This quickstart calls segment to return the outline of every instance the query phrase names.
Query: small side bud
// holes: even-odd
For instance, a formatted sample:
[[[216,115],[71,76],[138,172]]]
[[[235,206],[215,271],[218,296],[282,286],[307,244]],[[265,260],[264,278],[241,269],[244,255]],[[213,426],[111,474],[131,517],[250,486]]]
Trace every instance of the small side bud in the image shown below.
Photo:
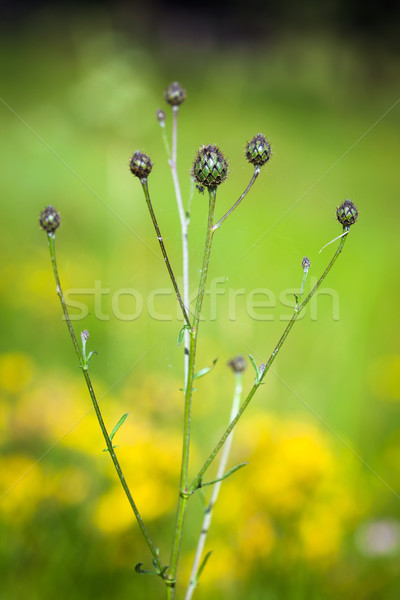
[[[136,151],[131,158],[129,164],[130,169],[133,175],[141,179],[145,179],[150,173],[152,169],[153,165],[149,156],[139,151]]]
[[[263,134],[259,133],[252,138],[246,145],[245,154],[246,158],[249,162],[255,166],[261,166],[267,163],[271,157],[272,153],[271,145]]]
[[[311,263],[308,257],[304,257],[301,264],[302,264],[302,267],[305,272],[309,272],[308,271],[311,266]]]
[[[183,103],[186,97],[186,92],[184,88],[177,82],[173,82],[173,83],[169,85],[165,91],[164,95],[166,102],[172,106],[178,106]]]
[[[246,368],[246,362],[243,356],[239,355],[231,359],[227,364],[227,366],[231,367],[234,373],[238,373],[243,372]]]
[[[89,334],[88,330],[83,330],[81,333],[81,337],[82,343],[86,343],[89,338]]]
[[[220,150],[216,145],[203,145],[198,151],[193,164],[192,170],[192,174],[197,183],[201,186],[214,187],[220,184],[226,179],[228,172],[228,164],[224,156]]]
[[[161,127],[163,127],[165,126],[166,116],[165,112],[161,109],[158,109],[156,113],[156,117]]]
[[[39,218],[39,223],[42,229],[48,233],[54,233],[60,225],[61,221],[60,214],[50,205],[42,211]]]
[[[348,228],[357,221],[359,214],[357,209],[354,203],[347,199],[337,208],[336,215],[337,219],[343,227]]]

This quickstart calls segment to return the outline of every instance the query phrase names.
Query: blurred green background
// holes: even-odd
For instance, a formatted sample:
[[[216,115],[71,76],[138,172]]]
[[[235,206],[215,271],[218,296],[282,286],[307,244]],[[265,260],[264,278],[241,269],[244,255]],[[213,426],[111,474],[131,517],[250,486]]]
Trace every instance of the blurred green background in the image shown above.
[[[118,453],[137,502],[166,563],[172,536],[181,447],[183,349],[175,344],[181,325],[172,293],[156,296],[153,309],[169,318],[158,320],[149,315],[148,298],[152,291],[170,289],[138,181],[128,171],[129,156],[138,148],[150,154],[155,165],[149,181],[154,206],[175,270],[180,273],[181,257],[178,216],[156,111],[165,108],[169,135],[172,120],[162,95],[169,82],[179,80],[188,92],[179,114],[179,173],[185,200],[190,194],[190,165],[200,144],[217,143],[230,160],[230,177],[218,192],[217,214],[222,216],[246,186],[252,171],[243,156],[244,142],[260,131],[269,137],[275,153],[247,198],[216,235],[209,277],[224,293],[206,297],[198,356],[199,369],[220,358],[212,373],[198,382],[193,409],[192,474],[200,466],[228,422],[234,380],[225,363],[235,355],[252,353],[259,363],[270,355],[290,312],[287,290],[300,286],[302,257],[310,256],[310,278],[320,276],[335,248],[318,249],[341,232],[335,218],[335,207],[347,197],[356,202],[361,216],[313,309],[295,327],[237,432],[231,462],[250,462],[223,485],[206,549],[214,551],[196,593],[199,599],[395,599],[400,594],[400,365],[398,303],[400,107],[398,81],[399,60],[394,43],[395,20],[386,9],[367,25],[356,21],[351,9],[314,13],[310,2],[289,13],[260,3],[252,15],[236,3],[198,14],[174,3],[139,8],[125,4],[91,4],[55,9],[43,4],[34,9],[5,4],[1,38],[2,96],[1,108],[2,194],[1,248],[0,461],[0,599],[42,599],[163,598],[162,582],[133,572],[137,561],[150,565],[150,558],[113,471],[62,319],[51,271],[45,234],[38,228],[38,213],[50,203],[60,211],[63,220],[56,241],[61,279],[71,298],[87,306],[87,317],[73,322],[77,332],[90,330],[89,348],[97,351],[90,368],[107,425],[111,428],[125,411],[131,414],[118,435]],[[207,218],[207,198],[194,193],[190,231],[191,291],[196,292]],[[201,502],[193,497],[187,519],[180,577],[186,582],[201,521]],[[270,307],[248,308],[249,295],[263,288],[276,296]],[[136,319],[118,318],[115,307],[125,314],[136,313]],[[104,290],[100,300],[90,292],[97,285]],[[245,389],[251,386],[251,367],[245,374]],[[117,295],[133,288],[137,298]]]

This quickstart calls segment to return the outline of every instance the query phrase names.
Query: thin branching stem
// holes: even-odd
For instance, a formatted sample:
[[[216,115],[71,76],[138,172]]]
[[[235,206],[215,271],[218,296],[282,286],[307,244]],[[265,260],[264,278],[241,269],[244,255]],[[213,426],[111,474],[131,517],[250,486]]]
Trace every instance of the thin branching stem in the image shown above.
[[[322,283],[338,258],[342,250],[348,235],[341,238],[339,245],[333,257],[314,287],[305,299],[300,305],[296,306],[293,314],[276,346],[265,365],[264,370],[260,374],[241,406],[236,416],[231,422],[215,447],[205,462],[190,486],[187,492],[191,493],[199,486],[204,474],[210,466],[225,443],[230,434],[240,419],[253,397],[278,354],[299,315],[308,303]]]
[[[188,484],[188,476],[190,441],[191,433],[191,406],[195,368],[197,341],[200,318],[205,289],[211,251],[213,235],[213,224],[216,195],[216,187],[209,188],[209,210],[208,217],[207,234],[195,311],[193,319],[193,328],[191,332],[189,354],[189,364],[188,377],[185,395],[184,424],[182,456],[180,482],[180,490],[174,534],[167,580],[167,600],[173,600],[175,597],[175,591],[176,575],[180,551],[182,540],[184,520],[189,496],[187,492]]]
[[[184,303],[174,274],[168,257],[155,214],[153,208],[150,197],[148,186],[147,178],[141,178],[141,182],[145,197],[152,221],[165,263],[173,286],[177,297],[178,302],[181,308],[184,319],[189,328],[192,328],[187,312],[186,308]]]
[[[177,150],[178,128],[178,120],[179,106],[172,106],[173,119],[172,136],[172,155],[169,161],[171,171],[181,227],[182,247],[182,256],[183,268],[182,272],[183,278],[183,301],[188,314],[190,310],[189,260],[188,239],[188,228],[190,220],[183,207],[182,196],[179,181],[177,167]],[[187,385],[189,365],[190,332],[185,328],[184,335],[184,373],[185,391]]]
[[[57,266],[55,248],[55,235],[49,232],[48,237],[49,247],[53,271],[56,283],[58,294],[69,333],[80,364],[81,369],[90,395],[97,418],[104,437],[107,448],[126,496],[133,511],[139,526],[148,546],[158,570],[161,573],[163,569],[158,553],[147,530],[135,503],[114,450],[112,442],[106,428],[88,371],[88,365],[84,360],[76,337],[74,332],[62,289]]]
[[[214,230],[218,229],[226,218],[234,211],[244,198],[250,190],[257,178],[260,172],[260,166],[255,166],[253,174],[251,179],[247,187],[240,197],[220,220],[213,226]]]
[[[210,527],[212,519],[214,507],[217,501],[222,483],[222,481],[218,481],[214,486],[210,500],[205,510],[199,538],[194,558],[188,587],[185,596],[185,600],[191,600],[198,582],[198,573],[207,537]],[[234,419],[239,409],[243,385],[243,373],[238,371],[235,375],[235,386],[229,422]],[[233,439],[233,430],[226,441],[221,453],[220,461],[217,472],[216,479],[221,479],[225,473],[226,467],[230,452]]]

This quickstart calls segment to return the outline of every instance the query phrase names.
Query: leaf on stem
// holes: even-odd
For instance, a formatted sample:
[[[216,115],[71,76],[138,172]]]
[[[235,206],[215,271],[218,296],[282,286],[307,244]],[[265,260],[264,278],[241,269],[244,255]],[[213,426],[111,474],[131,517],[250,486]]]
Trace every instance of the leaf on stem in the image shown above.
[[[185,329],[186,330],[190,331],[188,330],[190,329],[187,324],[185,324],[180,331],[178,335],[177,346],[179,347],[180,346],[184,338]]]
[[[112,442],[113,438],[119,429],[123,424],[127,418],[129,413],[125,413],[119,420],[115,426],[114,427],[110,435],[110,439]]]
[[[214,359],[212,364],[210,367],[206,367],[197,372],[193,377],[193,380],[200,378],[212,371],[216,364],[218,360],[218,358],[217,358],[215,359]]]
[[[217,483],[224,480],[237,471],[248,464],[249,463],[245,462],[238,465],[237,465],[228,471],[220,478],[213,480],[209,482],[203,482],[201,483],[201,487],[203,487],[216,484]]]
[[[256,380],[258,380],[259,376],[259,371],[256,362],[254,358],[251,354],[248,354],[250,360],[253,367],[255,371],[256,376]]]
[[[209,551],[205,556],[197,572],[194,582],[196,585],[197,586],[198,581],[212,553],[212,551]]]
[[[119,429],[123,424],[127,418],[129,413],[125,413],[119,420],[115,426],[114,427],[109,437],[110,441],[112,442],[115,435]],[[107,448],[102,451],[107,452],[108,450],[108,448]],[[113,446],[113,448],[117,447],[118,446]]]

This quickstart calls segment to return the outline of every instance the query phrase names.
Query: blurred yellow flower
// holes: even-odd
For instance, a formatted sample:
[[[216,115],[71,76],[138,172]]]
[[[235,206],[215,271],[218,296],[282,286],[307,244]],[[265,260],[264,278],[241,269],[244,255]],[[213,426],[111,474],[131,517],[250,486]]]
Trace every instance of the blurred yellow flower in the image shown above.
[[[51,475],[47,477],[45,484],[47,495],[56,498],[66,504],[80,504],[85,500],[89,492],[91,480],[89,473],[80,468],[71,466],[65,467],[59,466]]]
[[[0,513],[3,513],[7,518],[19,523],[30,517],[37,507],[37,503],[45,494],[45,478],[42,471],[41,466],[29,457],[21,454],[16,454],[9,456],[4,456],[0,458]]]
[[[301,542],[301,551],[305,560],[315,561],[319,562],[332,561],[340,551],[340,547],[344,531],[341,516],[334,513],[335,506],[327,506],[321,505],[302,517],[299,524],[299,530]]]
[[[130,528],[135,527],[136,521],[129,503],[121,486],[118,482],[108,491],[101,497],[93,513],[93,522],[101,531],[107,534],[115,534]],[[165,486],[164,483],[150,478],[138,483],[129,483],[133,497],[143,519],[150,521],[170,512],[176,498],[176,494],[174,490]]]
[[[0,355],[0,387],[6,391],[12,393],[17,393],[23,390],[31,382],[34,371],[34,365],[33,361],[29,355],[22,353],[14,352],[16,353],[6,353]]]
[[[321,567],[337,557],[349,521],[362,510],[357,504],[349,475],[334,454],[326,438],[318,428],[308,423],[292,420],[288,421],[258,414],[238,429],[236,442],[234,446],[235,460],[249,460],[249,465],[223,483],[220,496],[215,511],[215,525],[223,539],[229,531],[234,533],[237,540],[237,553],[242,569],[252,571],[259,560],[267,557],[281,546],[287,564],[301,560]]]

